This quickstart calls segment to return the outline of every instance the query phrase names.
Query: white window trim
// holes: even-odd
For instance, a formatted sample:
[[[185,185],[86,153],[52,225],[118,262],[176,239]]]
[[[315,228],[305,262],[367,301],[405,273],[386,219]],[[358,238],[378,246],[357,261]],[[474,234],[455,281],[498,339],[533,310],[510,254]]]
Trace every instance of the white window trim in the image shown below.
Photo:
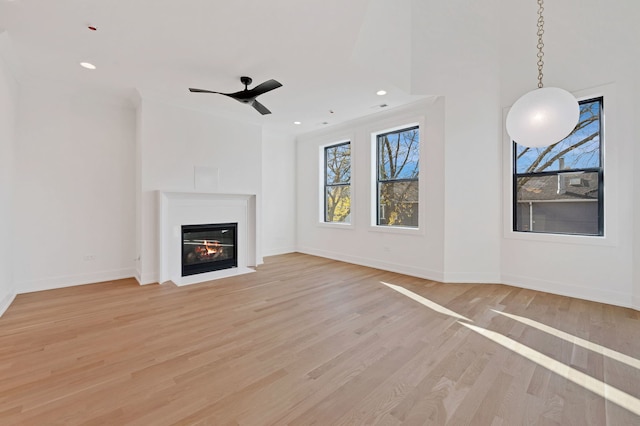
[[[519,232],[513,230],[513,145],[511,139],[506,131],[505,123],[510,107],[503,108],[503,238],[508,239],[539,242],[601,246],[617,246],[619,232],[617,216],[618,196],[617,174],[607,173],[615,168],[614,162],[618,155],[616,147],[617,130],[616,113],[617,104],[614,83],[589,89],[573,92],[578,101],[602,97],[604,106],[602,114],[603,150],[605,195],[604,193],[604,236]]]
[[[422,169],[426,163],[426,153],[424,136],[426,127],[424,116],[412,116],[404,118],[393,118],[381,123],[374,128],[368,128],[368,132],[370,139],[369,147],[370,167],[370,186],[369,209],[370,218],[369,227],[369,231],[375,232],[406,235],[425,236],[426,222],[426,200],[425,202],[426,184],[425,174]],[[418,126],[420,134],[420,151],[419,155],[420,163],[420,170],[418,178],[419,188],[418,213],[418,228],[408,227],[377,225],[377,210],[378,206],[377,193],[377,136],[381,134],[408,128]]]
[[[317,208],[318,214],[318,219],[317,226],[325,228],[354,230],[355,226],[354,224],[355,218],[353,206],[355,205],[354,176],[355,165],[354,158],[355,145],[353,135],[348,135],[335,138],[330,138],[331,142],[321,143],[319,146],[319,168],[318,183],[319,183],[317,200],[318,204]],[[350,214],[350,220],[348,223],[342,222],[325,222],[325,168],[325,148],[346,143],[350,143],[350,165],[351,169],[350,186],[351,205]]]

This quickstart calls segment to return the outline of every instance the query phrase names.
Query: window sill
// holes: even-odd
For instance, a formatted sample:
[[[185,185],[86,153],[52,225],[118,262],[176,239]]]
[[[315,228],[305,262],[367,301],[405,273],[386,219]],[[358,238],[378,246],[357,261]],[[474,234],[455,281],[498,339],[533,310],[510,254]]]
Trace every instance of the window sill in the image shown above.
[[[559,234],[534,233],[514,231],[508,230],[510,231],[505,231],[504,238],[507,239],[536,242],[544,242],[562,244],[588,245],[595,246],[615,246],[618,244],[611,238],[604,236],[581,235]]]
[[[328,222],[319,222],[318,221],[317,226],[324,228],[338,229],[342,229],[353,230],[355,226],[351,223],[346,223],[334,222],[336,223]]]
[[[369,227],[369,231],[374,232],[387,233],[391,234],[420,236],[424,235],[424,230],[420,228],[401,227],[387,226],[382,226],[372,225]]]

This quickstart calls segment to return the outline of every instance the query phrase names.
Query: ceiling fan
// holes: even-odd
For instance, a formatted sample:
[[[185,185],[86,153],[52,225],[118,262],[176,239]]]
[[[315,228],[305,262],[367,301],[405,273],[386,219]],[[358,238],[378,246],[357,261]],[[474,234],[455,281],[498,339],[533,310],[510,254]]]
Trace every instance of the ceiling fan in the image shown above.
[[[273,79],[266,81],[251,89],[248,89],[248,85],[252,84],[252,78],[243,76],[239,80],[245,85],[245,89],[234,93],[225,93],[200,89],[189,88],[189,91],[195,93],[211,93],[224,95],[243,103],[250,104],[259,112],[263,115],[271,114],[271,111],[266,108],[266,107],[256,100],[258,96],[282,86],[282,84]]]

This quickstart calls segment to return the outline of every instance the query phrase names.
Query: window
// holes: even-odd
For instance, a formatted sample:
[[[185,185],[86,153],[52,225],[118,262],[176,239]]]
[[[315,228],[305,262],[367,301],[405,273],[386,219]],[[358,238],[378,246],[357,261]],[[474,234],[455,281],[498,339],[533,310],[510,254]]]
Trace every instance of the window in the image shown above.
[[[381,226],[418,227],[419,175],[419,130],[418,126],[376,135],[377,169],[377,217],[376,224]]]
[[[330,146],[324,148],[324,162],[325,166],[324,181],[324,221],[330,223],[350,223],[351,195],[351,151],[350,142],[346,142]]]
[[[548,147],[532,148],[521,146],[514,142],[514,164],[513,183],[514,197],[513,214],[514,220],[513,231],[525,232],[604,236],[603,136],[602,127],[603,98],[596,98],[580,102],[580,119],[574,131],[562,141]]]

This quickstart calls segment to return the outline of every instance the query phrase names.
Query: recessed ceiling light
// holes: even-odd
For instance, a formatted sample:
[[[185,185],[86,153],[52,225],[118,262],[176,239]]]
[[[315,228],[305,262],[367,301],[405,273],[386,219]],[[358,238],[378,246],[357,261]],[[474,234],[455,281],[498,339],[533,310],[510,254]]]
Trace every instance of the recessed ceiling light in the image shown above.
[[[388,93],[384,90],[380,90],[375,93],[379,96],[387,95],[386,94]]]
[[[81,62],[80,65],[85,68],[87,69],[94,70],[96,69],[96,66],[90,63],[86,62]]]
[[[296,125],[298,125],[303,124],[299,121],[294,121],[295,126]]]

